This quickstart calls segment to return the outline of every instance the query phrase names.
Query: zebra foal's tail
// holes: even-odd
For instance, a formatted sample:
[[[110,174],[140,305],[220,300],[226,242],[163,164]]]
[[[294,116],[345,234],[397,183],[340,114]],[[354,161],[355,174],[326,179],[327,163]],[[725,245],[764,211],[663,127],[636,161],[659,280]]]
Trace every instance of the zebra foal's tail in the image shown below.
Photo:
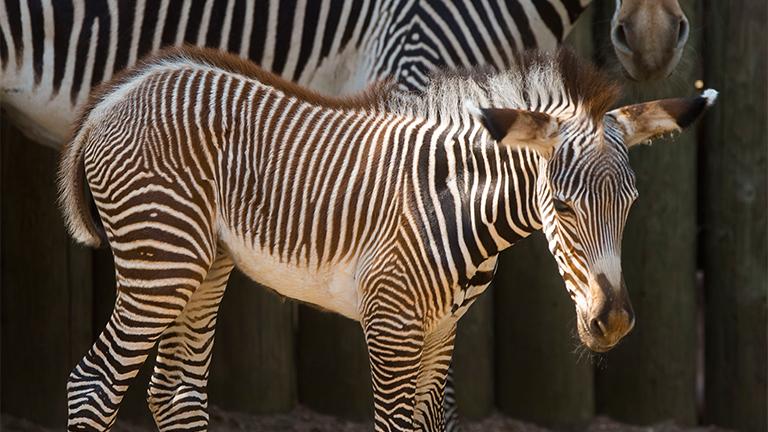
[[[84,147],[89,135],[89,128],[80,127],[72,139],[63,149],[59,159],[58,178],[58,198],[65,220],[65,224],[71,236],[79,242],[92,247],[97,247],[102,243],[103,233],[97,226],[92,216],[91,209],[85,195],[84,180],[85,176],[84,167]]]

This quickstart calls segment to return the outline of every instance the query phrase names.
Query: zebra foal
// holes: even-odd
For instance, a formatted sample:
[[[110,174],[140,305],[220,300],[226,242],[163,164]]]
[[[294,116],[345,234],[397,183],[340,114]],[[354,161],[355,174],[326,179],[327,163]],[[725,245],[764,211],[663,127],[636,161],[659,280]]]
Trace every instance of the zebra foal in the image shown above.
[[[715,100],[714,90],[690,99],[668,99],[607,111],[619,93],[616,85],[566,52],[525,54],[514,69],[500,72],[436,76],[423,95],[390,91],[382,84],[353,99],[327,99],[283,81],[233,57],[197,49],[181,49],[152,58],[100,89],[82,114],[72,141],[65,149],[60,164],[60,197],[68,227],[77,241],[97,246],[102,240],[82,195],[82,179],[86,178],[116,260],[117,298],[112,317],[96,343],[72,372],[68,384],[69,430],[105,430],[112,426],[122,397],[155,342],[160,348],[147,396],[160,430],[205,430],[208,424],[206,387],[218,307],[230,272],[236,264],[246,275],[284,295],[360,321],[369,350],[377,431],[445,430],[444,392],[457,321],[492,280],[498,252],[542,227],[577,311],[579,335],[586,346],[599,352],[612,348],[635,322],[621,273],[619,240],[636,191],[627,153],[631,146],[689,125]]]

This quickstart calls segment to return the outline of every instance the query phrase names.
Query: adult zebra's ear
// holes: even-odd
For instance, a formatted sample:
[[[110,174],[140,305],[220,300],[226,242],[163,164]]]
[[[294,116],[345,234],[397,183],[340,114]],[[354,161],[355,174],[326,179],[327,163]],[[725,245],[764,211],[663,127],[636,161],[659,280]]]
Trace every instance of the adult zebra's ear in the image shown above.
[[[468,105],[468,109],[480,120],[492,138],[502,144],[517,147],[521,147],[533,149],[543,156],[548,158],[551,154],[553,149],[558,141],[559,123],[555,118],[545,113],[506,108],[475,108]]]
[[[641,143],[650,143],[654,139],[674,132],[678,132],[695,122],[708,107],[712,106],[717,98],[718,92],[708,88],[700,96],[689,98],[663,99],[640,104],[626,106],[609,112],[605,115],[614,120],[624,131],[624,142],[627,147],[631,147]]]

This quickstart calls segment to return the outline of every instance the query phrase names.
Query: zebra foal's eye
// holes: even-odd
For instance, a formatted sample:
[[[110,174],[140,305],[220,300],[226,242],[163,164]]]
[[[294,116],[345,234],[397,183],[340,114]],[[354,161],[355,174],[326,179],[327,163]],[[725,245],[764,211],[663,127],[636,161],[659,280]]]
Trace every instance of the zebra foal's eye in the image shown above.
[[[571,207],[564,201],[556,198],[553,199],[553,203],[555,210],[559,213],[573,213],[573,211]]]

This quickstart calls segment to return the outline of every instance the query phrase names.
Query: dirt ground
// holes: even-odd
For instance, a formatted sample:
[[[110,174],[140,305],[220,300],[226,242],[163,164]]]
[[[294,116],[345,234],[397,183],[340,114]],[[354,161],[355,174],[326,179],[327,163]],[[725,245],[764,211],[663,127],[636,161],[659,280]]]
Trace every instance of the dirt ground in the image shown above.
[[[224,412],[212,406],[210,428],[210,432],[229,432],[242,431],[265,432],[371,432],[372,424],[348,421],[316,413],[306,408],[300,407],[288,414],[258,416],[238,413]],[[670,422],[649,426],[633,426],[619,423],[604,417],[596,417],[588,425],[561,430],[564,432],[729,432],[725,429],[714,427],[679,427]],[[558,431],[519,421],[496,414],[481,421],[466,421],[462,423],[464,432],[553,432]],[[51,432],[58,429],[43,428],[27,421],[13,418],[3,414],[0,429],[4,432]],[[154,430],[145,426],[126,424],[118,420],[113,432],[148,432]]]

